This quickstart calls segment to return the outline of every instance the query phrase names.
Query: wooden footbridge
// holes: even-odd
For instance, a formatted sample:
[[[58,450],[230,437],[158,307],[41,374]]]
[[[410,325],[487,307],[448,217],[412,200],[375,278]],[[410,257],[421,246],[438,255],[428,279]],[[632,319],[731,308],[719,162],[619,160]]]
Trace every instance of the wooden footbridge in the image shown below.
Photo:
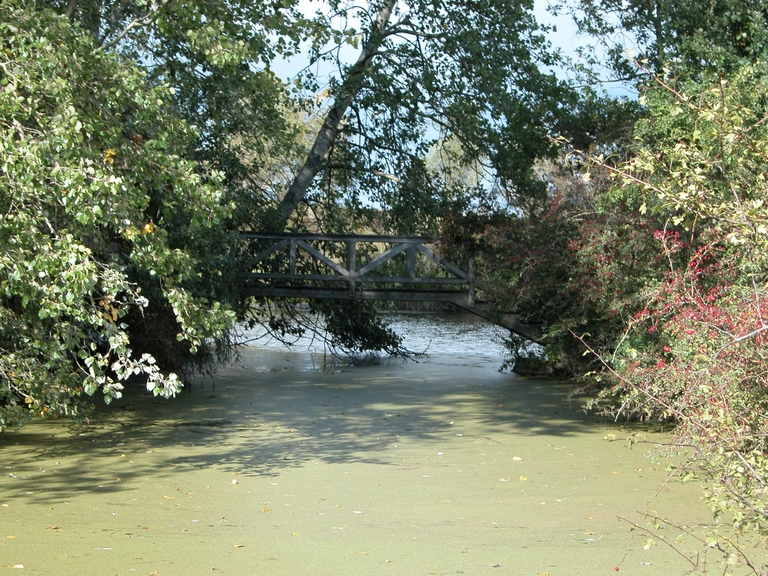
[[[472,259],[465,269],[448,262],[433,250],[440,242],[427,237],[363,235],[254,233],[243,233],[242,237],[248,242],[251,259],[245,287],[246,294],[254,297],[349,300],[410,301],[449,303],[478,315],[529,339],[539,342],[543,335],[540,326],[522,322],[519,315],[501,313],[478,297],[485,287],[476,277]]]

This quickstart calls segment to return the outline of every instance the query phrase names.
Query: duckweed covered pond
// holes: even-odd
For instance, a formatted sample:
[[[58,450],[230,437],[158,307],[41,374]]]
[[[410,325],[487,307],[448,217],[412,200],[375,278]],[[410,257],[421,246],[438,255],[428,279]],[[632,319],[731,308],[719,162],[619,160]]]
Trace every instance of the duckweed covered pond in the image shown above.
[[[648,547],[647,538],[618,517],[634,520],[651,499],[648,510],[694,528],[712,521],[701,502],[698,484],[664,483],[666,462],[650,459],[648,444],[629,446],[625,439],[633,433],[661,442],[665,436],[601,422],[563,401],[565,386],[554,382],[526,379],[497,371],[499,360],[491,356],[436,356],[424,361],[339,368],[333,372],[314,371],[309,354],[250,349],[240,363],[171,402],[135,390],[102,411],[96,425],[73,434],[63,421],[35,421],[17,433],[0,435],[0,571],[48,575],[303,575],[591,575],[614,574],[665,576],[683,573],[688,565],[676,552],[661,544]],[[666,536],[684,550],[695,546],[669,529]]]

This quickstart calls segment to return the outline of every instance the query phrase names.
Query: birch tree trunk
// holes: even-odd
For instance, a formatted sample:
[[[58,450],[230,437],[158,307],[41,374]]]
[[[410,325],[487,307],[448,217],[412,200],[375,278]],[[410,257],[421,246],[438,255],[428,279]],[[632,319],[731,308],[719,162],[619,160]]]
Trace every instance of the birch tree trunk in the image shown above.
[[[365,43],[356,62],[349,70],[336,97],[332,106],[328,112],[303,165],[296,175],[275,212],[275,216],[270,225],[274,231],[282,231],[291,215],[305,196],[308,189],[325,162],[329,150],[335,139],[341,122],[351,103],[362,87],[369,64],[376,55],[386,35],[386,28],[397,0],[385,0],[372,27],[369,37]]]

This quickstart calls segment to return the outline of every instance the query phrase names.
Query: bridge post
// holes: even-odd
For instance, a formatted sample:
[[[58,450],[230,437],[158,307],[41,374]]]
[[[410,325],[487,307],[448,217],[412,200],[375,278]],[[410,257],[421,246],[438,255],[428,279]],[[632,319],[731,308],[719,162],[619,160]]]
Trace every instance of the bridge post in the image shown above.
[[[475,291],[476,287],[475,272],[475,262],[474,258],[470,258],[469,261],[468,273],[469,285],[468,302],[470,307],[475,308]]]
[[[296,267],[297,245],[295,239],[291,239],[289,245],[289,274],[294,276]]]
[[[416,249],[414,245],[410,245],[406,250],[406,271],[407,277],[412,279],[416,277],[415,263],[416,253]]]
[[[346,268],[347,268],[349,274],[348,283],[350,293],[350,297],[355,298],[357,273],[356,266],[356,240],[350,240],[346,242],[347,256]]]

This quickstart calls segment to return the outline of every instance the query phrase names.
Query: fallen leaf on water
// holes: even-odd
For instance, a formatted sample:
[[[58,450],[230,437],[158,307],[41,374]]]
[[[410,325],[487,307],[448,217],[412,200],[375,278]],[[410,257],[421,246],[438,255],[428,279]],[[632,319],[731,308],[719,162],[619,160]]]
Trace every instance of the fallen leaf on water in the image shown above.
[[[522,475],[519,477],[520,481],[527,481],[527,476],[523,475]]]
[[[233,546],[236,548],[240,548],[244,547],[244,544],[237,544]]]
[[[655,541],[652,539],[647,539],[643,547],[644,550],[648,550],[656,545]]]
[[[360,550],[359,555],[367,555],[370,553],[367,551],[361,551]]]
[[[49,530],[57,530],[60,528],[57,526],[53,525],[46,528]]]
[[[176,497],[172,496],[163,496],[164,499],[173,499]]]
[[[299,536],[299,533],[293,532],[292,531],[291,536]]]
[[[589,520],[593,520],[594,518],[594,516],[587,516],[589,517],[585,517],[585,519]]]
[[[9,507],[9,505],[4,503],[5,504],[0,504],[1,507]]]
[[[24,565],[22,564],[16,564],[12,566],[9,566],[9,568],[16,569],[24,569]]]
[[[617,471],[612,471],[612,474],[617,475],[621,474]]]

